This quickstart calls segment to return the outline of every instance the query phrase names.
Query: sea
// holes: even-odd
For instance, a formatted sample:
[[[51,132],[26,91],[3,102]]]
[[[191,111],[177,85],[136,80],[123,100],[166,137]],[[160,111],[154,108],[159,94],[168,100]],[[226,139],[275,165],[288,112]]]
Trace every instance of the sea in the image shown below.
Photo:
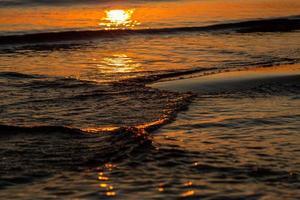
[[[0,0],[0,199],[204,199],[215,200],[260,199],[265,200],[300,199],[300,80],[272,82],[238,91],[221,91],[217,93],[177,92],[152,88],[151,84],[164,79],[178,80],[183,76],[202,76],[252,68],[288,65],[292,68],[300,63],[300,0],[127,0]]]

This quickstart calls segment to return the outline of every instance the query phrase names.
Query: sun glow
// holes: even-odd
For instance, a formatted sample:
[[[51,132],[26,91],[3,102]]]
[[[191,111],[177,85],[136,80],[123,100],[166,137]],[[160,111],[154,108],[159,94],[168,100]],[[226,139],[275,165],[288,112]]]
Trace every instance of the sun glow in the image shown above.
[[[124,23],[130,19],[132,15],[133,11],[134,10],[127,10],[129,11],[121,10],[109,10],[111,11],[106,11],[107,19],[112,22],[121,24]]]
[[[102,22],[98,25],[103,26],[108,30],[115,29],[126,29],[135,27],[135,26],[140,24],[140,23],[132,19],[132,16],[134,12],[134,9],[122,10],[123,9],[119,9],[115,10],[109,10],[105,11],[105,17],[102,18]]]

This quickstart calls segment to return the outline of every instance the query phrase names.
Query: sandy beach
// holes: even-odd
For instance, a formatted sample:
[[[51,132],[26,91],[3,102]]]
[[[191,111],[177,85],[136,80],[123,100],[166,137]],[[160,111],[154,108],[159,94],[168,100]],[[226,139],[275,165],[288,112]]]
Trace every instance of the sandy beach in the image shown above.
[[[291,83],[300,81],[300,64],[295,64],[293,65],[285,65],[270,67],[260,67],[243,70],[219,73],[211,75],[202,76],[190,78],[186,78],[168,81],[169,80],[162,81],[149,85],[154,88],[178,92],[191,92],[203,94],[212,93],[232,92],[236,91],[245,90],[257,87],[261,85],[279,82]]]

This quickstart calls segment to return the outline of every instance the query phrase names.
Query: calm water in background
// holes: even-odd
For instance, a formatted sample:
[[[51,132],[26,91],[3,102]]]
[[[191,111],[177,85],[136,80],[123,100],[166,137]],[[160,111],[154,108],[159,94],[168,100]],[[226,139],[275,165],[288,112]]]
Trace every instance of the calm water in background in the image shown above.
[[[245,2],[220,0],[204,1],[107,1],[101,3],[94,1],[63,1],[56,3],[49,1],[38,1],[0,0],[0,116],[1,148],[0,198],[7,199],[59,198],[64,199],[98,199],[106,198],[129,199],[142,197],[146,199],[202,198],[207,199],[294,199],[300,198],[299,169],[299,138],[300,120],[299,83],[279,83],[239,93],[199,96],[191,98],[191,94],[169,92],[148,88],[144,84],[157,80],[161,77],[173,77],[185,73],[199,72],[206,73],[250,67],[300,63],[299,20],[300,2],[295,0],[282,1],[254,0]],[[173,122],[153,132],[139,128],[163,123],[167,121]],[[175,113],[186,108],[192,99],[193,103],[174,120]],[[282,24],[290,28],[282,29]]]

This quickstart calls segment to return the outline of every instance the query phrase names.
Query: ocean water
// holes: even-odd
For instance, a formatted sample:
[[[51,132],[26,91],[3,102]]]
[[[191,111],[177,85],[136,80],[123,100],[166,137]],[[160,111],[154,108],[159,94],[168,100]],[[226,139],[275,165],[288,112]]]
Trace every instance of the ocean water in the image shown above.
[[[213,0],[123,1],[65,0],[61,1],[13,0],[0,0],[0,187],[0,199],[181,199],[300,199],[300,141],[299,137],[300,123],[300,80],[296,78],[270,82],[240,91],[228,91],[213,93],[174,92],[152,88],[148,84],[165,79],[177,79],[183,76],[199,76],[227,71],[282,65],[288,65],[292,68],[300,63],[300,2],[296,0],[250,0],[245,2],[237,0]]]

